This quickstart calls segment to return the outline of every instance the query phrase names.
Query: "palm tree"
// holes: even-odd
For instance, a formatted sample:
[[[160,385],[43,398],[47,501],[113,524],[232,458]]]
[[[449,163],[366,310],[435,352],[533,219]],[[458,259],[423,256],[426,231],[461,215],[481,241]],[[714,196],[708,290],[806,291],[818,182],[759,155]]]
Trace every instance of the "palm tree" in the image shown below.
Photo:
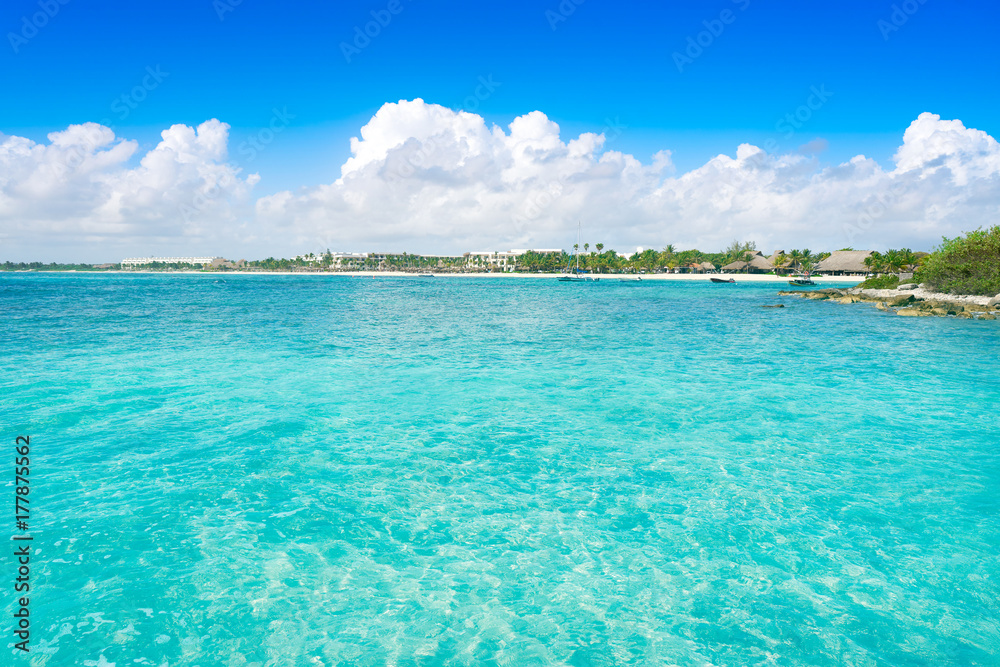
[[[604,247],[605,247],[603,243],[597,243],[595,247],[598,253],[602,252]]]
[[[773,264],[775,268],[776,275],[778,271],[783,268],[785,264],[788,260],[788,256],[782,252],[780,252],[774,257]]]
[[[901,271],[904,264],[904,261],[902,255],[898,250],[892,249],[887,251],[884,257],[886,267],[890,273],[897,273]]]
[[[745,267],[748,275],[750,271],[750,263],[756,255],[749,250],[745,250],[740,257],[740,261],[747,263]]]
[[[797,267],[802,258],[802,253],[797,249],[793,249],[788,255],[791,261],[791,266],[793,269]]]
[[[877,251],[873,251],[869,256],[864,259],[864,263],[871,273],[878,273],[881,267],[882,261],[882,255]]]
[[[915,255],[911,249],[905,248],[899,250],[904,267],[910,271],[914,270],[917,264],[917,260]]]

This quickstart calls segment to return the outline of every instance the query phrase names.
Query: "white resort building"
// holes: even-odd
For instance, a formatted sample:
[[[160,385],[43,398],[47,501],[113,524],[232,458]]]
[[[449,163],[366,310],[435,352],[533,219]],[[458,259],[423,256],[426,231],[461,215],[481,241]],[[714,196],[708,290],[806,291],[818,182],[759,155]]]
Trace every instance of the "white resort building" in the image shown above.
[[[139,257],[137,258],[126,258],[121,261],[121,265],[123,269],[133,268],[150,265],[154,263],[167,264],[178,264],[199,265],[220,266],[225,260],[220,257]]]
[[[490,251],[472,252],[464,254],[467,259],[466,266],[471,267],[497,269],[504,271],[513,271],[517,258],[529,252],[541,254],[562,254],[563,249],[513,249],[508,251]]]

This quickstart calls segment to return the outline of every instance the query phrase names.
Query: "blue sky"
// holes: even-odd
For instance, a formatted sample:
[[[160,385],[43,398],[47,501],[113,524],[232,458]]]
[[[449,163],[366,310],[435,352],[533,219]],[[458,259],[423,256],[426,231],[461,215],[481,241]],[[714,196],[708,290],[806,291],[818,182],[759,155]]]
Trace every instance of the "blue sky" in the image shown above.
[[[471,2],[400,0],[398,14],[387,14],[388,1],[320,3],[221,0],[126,2],[7,0],[0,9],[0,24],[6,37],[0,51],[0,74],[5,102],[0,110],[0,132],[43,142],[47,133],[87,121],[111,123],[117,135],[138,140],[141,154],[155,146],[163,129],[177,122],[193,126],[214,117],[230,125],[230,151],[268,124],[275,107],[295,116],[251,167],[262,175],[258,195],[333,182],[350,153],[349,141],[384,103],[418,98],[455,109],[466,108],[503,127],[519,116],[538,109],[560,125],[564,139],[602,130],[610,121],[626,128],[606,147],[632,154],[647,164],[656,150],[669,149],[679,173],[698,167],[718,153],[732,155],[743,141],[789,151],[820,137],[829,143],[819,160],[831,165],[862,153],[888,167],[905,129],[925,110],[996,136],[999,131],[997,77],[1000,49],[995,33],[1000,13],[996,3],[949,0],[813,3],[748,0],[681,3],[539,1]],[[789,138],[775,126],[806,103],[815,86],[832,93]],[[392,18],[348,63],[341,47],[372,19],[372,11]],[[119,99],[143,83],[149,67],[167,73],[124,118]],[[704,46],[680,71],[674,59],[700,37]],[[468,106],[482,76],[500,84],[486,97]],[[50,16],[36,32],[23,27],[47,5]]]
[[[552,29],[546,11],[559,12],[559,2],[440,2],[401,0],[402,11],[348,64],[339,47],[388,2],[243,2],[222,13],[211,0],[142,3],[69,1],[18,53],[2,48],[5,103],[0,114],[2,131],[35,137],[68,124],[111,118],[119,131],[153,141],[164,126],[218,118],[232,125],[234,138],[267,122],[274,106],[295,114],[287,147],[275,151],[275,166],[299,172],[298,159],[325,177],[318,148],[346,158],[348,138],[385,102],[417,98],[459,109],[474,92],[480,76],[491,76],[502,85],[475,110],[500,124],[538,108],[569,132],[598,131],[615,118],[630,129],[616,147],[644,159],[661,148],[672,148],[679,166],[692,166],[719,152],[732,152],[738,142],[779,138],[775,123],[806,101],[811,85],[825,85],[834,97],[804,125],[795,141],[830,137],[832,154],[841,157],[861,153],[888,158],[906,126],[922,111],[933,111],[996,135],[998,128],[999,9],[997,3],[928,0],[886,41],[877,21],[891,20],[894,2],[809,3],[750,0],[689,3],[583,2]],[[141,82],[146,67],[159,65],[169,76],[124,121],[111,111],[112,101]],[[736,18],[680,73],[672,58],[726,9]],[[0,21],[6,32],[18,32],[22,18],[39,11],[38,1],[13,0],[3,4]]]

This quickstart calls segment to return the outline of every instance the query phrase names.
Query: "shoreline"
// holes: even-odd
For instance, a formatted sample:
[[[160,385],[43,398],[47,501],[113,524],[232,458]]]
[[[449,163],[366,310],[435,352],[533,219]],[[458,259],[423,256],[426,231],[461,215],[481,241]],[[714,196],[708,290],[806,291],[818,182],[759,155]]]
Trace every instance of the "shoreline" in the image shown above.
[[[236,276],[293,276],[379,278],[427,278],[417,273],[396,271],[347,271],[325,272],[267,271],[136,271],[14,271],[2,273],[21,274],[29,273],[36,274],[127,275],[195,275],[213,277]],[[659,274],[610,273],[592,275],[600,280],[615,281],[620,279],[641,277],[642,282],[663,281],[675,281],[688,282],[709,281],[711,277],[733,278],[737,285],[741,282],[787,284],[790,278],[763,274]],[[434,278],[486,278],[493,279],[508,278],[531,279],[552,279],[571,274],[553,273],[497,273],[475,272],[461,273],[444,272],[440,273],[430,272]],[[855,284],[862,282],[865,278],[857,276],[812,276],[816,283]]]
[[[855,287],[846,289],[802,290],[783,290],[778,293],[782,296],[792,296],[819,301],[830,301],[841,304],[866,303],[874,306],[877,310],[902,316],[917,317],[955,317],[961,319],[996,320],[1000,314],[1000,295],[993,297],[973,295],[957,295],[934,292],[918,287],[907,289],[864,289]]]

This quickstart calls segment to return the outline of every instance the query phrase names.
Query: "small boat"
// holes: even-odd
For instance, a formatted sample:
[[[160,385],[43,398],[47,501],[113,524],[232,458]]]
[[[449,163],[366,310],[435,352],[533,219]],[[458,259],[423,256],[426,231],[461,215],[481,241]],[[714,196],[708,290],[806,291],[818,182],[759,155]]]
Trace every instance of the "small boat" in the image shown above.
[[[422,273],[418,274],[418,277],[434,277],[434,274],[432,273]]]
[[[641,276],[637,276],[633,277],[619,278],[620,283],[621,282],[641,282],[642,279]]]
[[[730,278],[729,280],[718,278],[713,277],[709,279],[712,281],[710,282],[717,283],[736,283],[735,279]]]
[[[578,222],[578,243],[574,253],[576,260],[576,264],[572,275],[564,275],[557,278],[558,281],[563,282],[597,282],[601,279],[590,276],[581,277],[581,273],[587,273],[586,270],[581,271],[579,264],[579,254],[578,250],[580,245],[579,241],[582,233],[580,226]],[[570,266],[567,266],[566,271],[570,270]]]
[[[813,286],[817,284],[809,278],[798,278],[789,281],[789,284],[795,286]]]

